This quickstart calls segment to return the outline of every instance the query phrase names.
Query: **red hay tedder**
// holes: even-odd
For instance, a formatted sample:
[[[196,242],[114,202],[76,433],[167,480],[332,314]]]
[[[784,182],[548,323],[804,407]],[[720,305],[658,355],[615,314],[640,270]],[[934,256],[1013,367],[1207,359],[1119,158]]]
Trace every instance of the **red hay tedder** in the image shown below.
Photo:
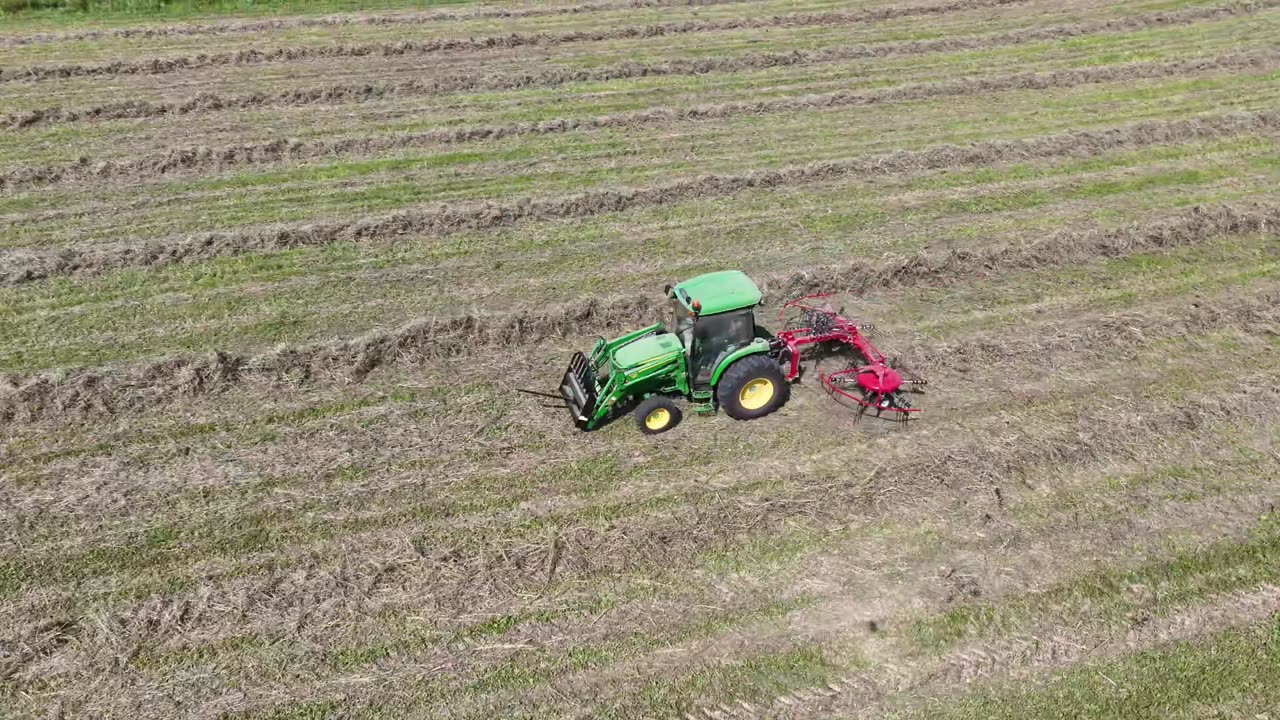
[[[775,341],[781,345],[780,358],[789,364],[786,378],[791,381],[800,374],[801,348],[814,344],[842,345],[853,350],[861,359],[847,368],[826,374],[820,374],[820,379],[828,391],[839,398],[851,401],[859,407],[859,416],[870,408],[878,414],[884,412],[901,413],[904,420],[912,413],[919,412],[901,391],[906,386],[923,386],[927,382],[913,371],[890,368],[885,357],[866,337],[861,331],[873,329],[871,325],[859,325],[837,311],[826,301],[831,296],[825,292],[798,298],[787,303],[779,310],[778,319],[788,327],[775,335]],[[790,312],[793,318],[787,323],[785,317]],[[824,301],[821,306],[813,304],[817,300]]]

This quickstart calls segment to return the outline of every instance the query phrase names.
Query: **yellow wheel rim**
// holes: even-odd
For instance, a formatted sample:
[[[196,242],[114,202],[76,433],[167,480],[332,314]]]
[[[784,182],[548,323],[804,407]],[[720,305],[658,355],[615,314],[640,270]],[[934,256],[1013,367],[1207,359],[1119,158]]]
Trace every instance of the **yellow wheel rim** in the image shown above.
[[[762,408],[770,402],[774,395],[774,387],[772,382],[765,378],[758,378],[745,384],[740,391],[739,397],[740,403],[745,410],[756,410]]]
[[[651,412],[645,417],[644,422],[647,429],[654,430],[659,430],[666,427],[670,421],[671,417],[670,412],[664,408],[657,408]]]

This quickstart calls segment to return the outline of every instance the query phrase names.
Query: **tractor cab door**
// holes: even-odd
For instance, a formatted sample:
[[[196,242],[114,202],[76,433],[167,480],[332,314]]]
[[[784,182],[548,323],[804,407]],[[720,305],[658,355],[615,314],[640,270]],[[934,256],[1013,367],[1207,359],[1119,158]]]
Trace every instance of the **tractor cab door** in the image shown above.
[[[693,330],[695,319],[691,312],[686,309],[674,296],[670,301],[672,314],[672,332],[677,335],[684,348],[687,359],[693,345]]]
[[[696,389],[708,388],[714,370],[726,355],[750,343],[753,339],[755,331],[753,312],[750,308],[698,317],[693,325],[691,333],[692,341],[687,345],[689,374]]]

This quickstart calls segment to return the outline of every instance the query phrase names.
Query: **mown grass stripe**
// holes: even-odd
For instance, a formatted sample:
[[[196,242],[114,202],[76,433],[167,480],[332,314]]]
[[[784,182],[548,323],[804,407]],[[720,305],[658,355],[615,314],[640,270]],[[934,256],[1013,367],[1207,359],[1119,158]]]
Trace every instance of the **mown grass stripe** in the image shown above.
[[[932,652],[943,651],[964,641],[1016,634],[1048,616],[1064,624],[1087,621],[1092,626],[1130,621],[1136,613],[1160,617],[1212,594],[1234,592],[1280,581],[1280,516],[1265,515],[1244,541],[1222,541],[1203,547],[1178,550],[1167,556],[1127,569],[1105,569],[1076,578],[1046,590],[1000,602],[967,605],[915,623],[910,630],[915,641]]]
[[[902,709],[890,716],[901,720],[924,717],[949,719],[998,720],[1039,717],[1106,718],[1128,717],[1134,720],[1165,720],[1172,717],[1195,717],[1209,709],[1226,716],[1253,716],[1259,710],[1280,705],[1280,683],[1276,683],[1275,668],[1280,666],[1280,615],[1252,627],[1229,630],[1202,640],[1185,641],[1138,652],[1118,659],[1089,663],[1060,672],[1039,683],[989,683],[965,696],[927,700],[917,709]]]
[[[44,125],[127,118],[152,118],[198,114],[224,110],[249,110],[268,106],[346,103],[418,95],[431,95],[469,90],[507,90],[535,85],[542,87],[658,75],[697,75],[740,71],[751,68],[822,64],[845,60],[896,55],[911,55],[1025,44],[1050,39],[1063,39],[1093,34],[1131,32],[1157,25],[1190,24],[1262,12],[1277,5],[1276,0],[1258,0],[1245,4],[1240,3],[1032,29],[987,36],[946,38],[810,51],[799,50],[789,53],[759,53],[691,60],[678,60],[650,65],[631,63],[599,68],[559,68],[543,72],[540,76],[454,76],[380,84],[348,85],[239,96],[202,95],[180,102],[123,101],[82,108],[47,107],[0,116],[0,123],[17,130]]]

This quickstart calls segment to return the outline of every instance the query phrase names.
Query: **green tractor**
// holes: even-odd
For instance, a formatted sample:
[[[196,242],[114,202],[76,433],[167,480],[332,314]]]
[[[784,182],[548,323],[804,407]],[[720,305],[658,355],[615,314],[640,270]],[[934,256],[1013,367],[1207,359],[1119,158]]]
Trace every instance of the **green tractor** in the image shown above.
[[[683,416],[674,398],[689,400],[701,415],[723,410],[733,419],[748,420],[765,416],[781,407],[789,398],[791,381],[799,376],[802,348],[817,345],[844,351],[850,359],[848,367],[819,375],[822,385],[836,401],[856,409],[860,419],[869,411],[876,417],[905,422],[917,412],[908,395],[927,383],[917,372],[892,365],[862,332],[872,326],[858,324],[829,305],[826,293],[809,294],[781,305],[778,320],[791,311],[793,320],[774,335],[756,323],[755,311],[762,301],[762,293],[751,279],[738,270],[708,273],[665,289],[670,302],[671,330],[661,322],[610,341],[599,338],[589,353],[575,352],[558,390],[578,428],[591,431],[632,405],[639,430],[650,435],[672,429]]]
[[[721,409],[734,420],[757,419],[778,409],[788,400],[790,385],[780,362],[778,342],[755,322],[755,311],[763,296],[754,282],[740,271],[723,271],[701,275],[665,289],[670,302],[671,330],[659,323],[609,341],[599,338],[589,353],[575,352],[559,390],[578,428],[592,430],[634,402],[634,417],[642,433],[655,434],[672,429],[683,416],[674,398],[689,400],[701,415]]]

